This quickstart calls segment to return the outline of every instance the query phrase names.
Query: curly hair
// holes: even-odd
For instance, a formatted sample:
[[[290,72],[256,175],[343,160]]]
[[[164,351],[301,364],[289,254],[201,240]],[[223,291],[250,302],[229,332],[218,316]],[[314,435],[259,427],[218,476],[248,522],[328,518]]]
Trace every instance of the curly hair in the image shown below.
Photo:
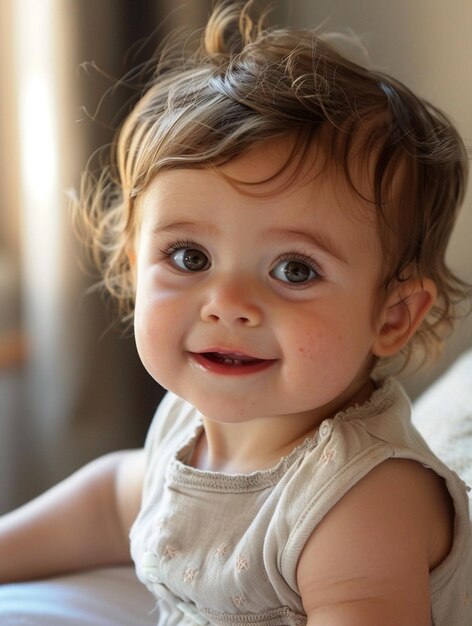
[[[138,220],[137,201],[152,180],[161,172],[170,168],[202,168],[219,166],[266,140],[293,136],[302,162],[312,142],[324,143],[324,151],[345,180],[357,193],[351,158],[369,171],[372,193],[368,201],[375,207],[378,230],[383,252],[382,285],[386,290],[394,283],[414,276],[433,279],[438,291],[438,299],[412,341],[405,348],[407,361],[416,345],[422,346],[426,355],[434,353],[457,316],[460,304],[469,294],[469,287],[446,266],[445,252],[465,190],[468,171],[467,150],[453,125],[441,111],[412,93],[406,86],[385,74],[368,69],[346,59],[329,43],[330,37],[313,29],[268,28],[264,15],[252,17],[253,2],[219,2],[202,34],[173,36],[162,45],[151,78],[138,102],[124,121],[113,144],[110,164],[96,180],[91,174],[85,175],[79,206],[85,227],[90,236],[94,257],[102,273],[104,287],[118,300],[122,312],[132,314],[135,288],[130,254]]]

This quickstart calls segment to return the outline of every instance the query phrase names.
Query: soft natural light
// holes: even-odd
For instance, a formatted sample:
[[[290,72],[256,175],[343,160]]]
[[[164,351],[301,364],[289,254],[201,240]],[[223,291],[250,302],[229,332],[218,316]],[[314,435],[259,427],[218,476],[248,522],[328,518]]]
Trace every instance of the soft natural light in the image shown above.
[[[34,262],[27,264],[29,269],[40,279],[41,289],[48,289],[47,285],[53,278],[56,264],[59,208],[57,194],[57,117],[55,92],[53,19],[55,13],[54,0],[16,0],[17,75],[18,79],[20,151],[23,205],[25,214],[23,219],[25,254],[34,256]]]
[[[22,221],[22,256],[24,320],[31,346],[32,379],[32,392],[43,391],[40,395],[43,413],[54,413],[51,406],[44,389],[50,388],[51,378],[57,378],[57,373],[51,370],[57,362],[61,322],[60,308],[60,251],[62,194],[58,188],[58,163],[57,58],[55,26],[57,0],[14,0],[14,30],[16,45],[16,68],[19,120],[19,133]]]
[[[20,111],[21,131],[21,159],[24,178],[24,191],[28,198],[35,206],[48,207],[56,195],[57,176],[56,127],[54,116],[53,87],[46,72],[25,72],[21,85]],[[38,233],[47,237],[57,220],[57,216],[52,214],[54,209],[45,212],[46,221],[38,220]]]

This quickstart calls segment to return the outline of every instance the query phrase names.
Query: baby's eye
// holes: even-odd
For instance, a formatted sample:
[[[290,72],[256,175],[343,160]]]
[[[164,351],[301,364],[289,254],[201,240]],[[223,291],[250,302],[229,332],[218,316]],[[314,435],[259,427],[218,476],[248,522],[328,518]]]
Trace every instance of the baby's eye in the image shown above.
[[[202,251],[195,248],[179,248],[170,253],[169,258],[170,256],[171,261],[178,269],[189,272],[197,272],[207,270],[210,266],[210,262],[206,254]]]
[[[293,284],[302,284],[310,282],[320,277],[319,273],[314,268],[310,266],[308,262],[292,259],[280,260],[271,272],[271,276],[281,281]]]

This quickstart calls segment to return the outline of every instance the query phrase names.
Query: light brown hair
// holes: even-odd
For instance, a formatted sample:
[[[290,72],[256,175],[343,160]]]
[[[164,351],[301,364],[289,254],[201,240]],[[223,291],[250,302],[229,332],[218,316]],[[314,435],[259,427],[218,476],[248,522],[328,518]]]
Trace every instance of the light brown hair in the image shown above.
[[[296,138],[295,147],[301,163],[311,142],[325,142],[324,151],[352,188],[357,189],[351,165],[355,146],[356,162],[369,168],[372,184],[371,204],[375,209],[383,253],[382,286],[387,291],[393,283],[415,276],[432,278],[438,290],[437,301],[406,350],[407,359],[416,343],[422,346],[425,354],[434,352],[457,315],[457,305],[468,295],[467,287],[446,265],[445,252],[466,185],[468,162],[465,148],[454,126],[441,111],[413,94],[405,85],[383,74],[365,68],[346,59],[328,43],[329,38],[313,29],[266,28],[263,17],[257,21],[251,15],[252,3],[220,2],[213,12],[201,37],[181,37],[163,45],[150,83],[117,134],[112,153],[112,161],[96,182],[91,176],[85,177],[80,203],[81,215],[92,240],[95,259],[101,269],[104,287],[119,301],[122,312],[132,313],[134,294],[133,274],[128,253],[136,228],[136,206],[140,195],[159,172],[175,167],[198,168],[219,166],[265,140],[288,136]]]

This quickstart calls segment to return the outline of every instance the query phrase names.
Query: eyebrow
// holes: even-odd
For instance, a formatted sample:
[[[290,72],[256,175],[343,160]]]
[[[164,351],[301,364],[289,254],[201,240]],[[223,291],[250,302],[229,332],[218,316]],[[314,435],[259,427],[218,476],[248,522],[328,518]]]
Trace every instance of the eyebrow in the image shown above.
[[[206,232],[211,234],[219,232],[219,229],[213,224],[209,222],[179,221],[174,222],[170,221],[166,222],[156,222],[152,228],[152,233],[177,233],[183,230],[191,230],[201,232]]]
[[[309,245],[313,245],[328,255],[345,264],[348,262],[345,255],[332,238],[327,233],[291,230],[279,229],[270,229],[269,234],[277,239],[299,241],[305,242]]]

